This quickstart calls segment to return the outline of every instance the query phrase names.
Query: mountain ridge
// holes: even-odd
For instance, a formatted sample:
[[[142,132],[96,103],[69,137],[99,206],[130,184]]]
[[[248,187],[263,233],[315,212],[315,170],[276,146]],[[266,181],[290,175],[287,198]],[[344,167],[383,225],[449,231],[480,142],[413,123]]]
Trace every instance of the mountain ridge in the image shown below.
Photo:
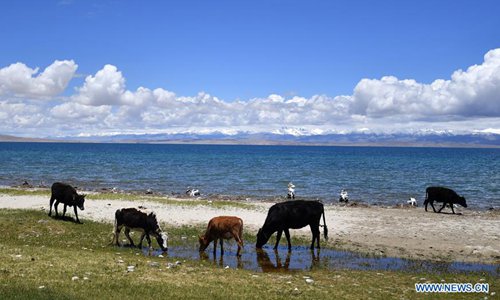
[[[190,144],[224,144],[247,145],[300,145],[323,146],[389,146],[412,147],[455,147],[500,148],[500,134],[475,132],[471,133],[454,133],[450,131],[437,132],[395,133],[377,133],[363,132],[341,133],[307,134],[303,131],[299,134],[292,134],[288,131],[278,132],[235,132],[227,133],[216,131],[208,133],[184,132],[185,133],[114,134],[37,138],[18,137],[9,135],[0,135],[0,141],[7,142],[72,142],[95,143],[115,143]]]

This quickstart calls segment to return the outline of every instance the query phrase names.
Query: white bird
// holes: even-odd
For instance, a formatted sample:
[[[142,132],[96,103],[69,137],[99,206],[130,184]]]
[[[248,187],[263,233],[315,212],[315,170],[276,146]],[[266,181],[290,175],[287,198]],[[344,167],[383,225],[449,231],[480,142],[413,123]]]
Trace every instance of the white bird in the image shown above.
[[[340,202],[346,202],[347,204],[348,200],[348,194],[346,190],[342,189],[340,193],[339,203]]]
[[[186,194],[192,197],[199,196],[200,196],[200,193],[198,189],[188,189],[186,192]]]
[[[288,185],[288,189],[287,198],[292,199],[296,198],[295,197],[295,186],[291,181]]]
[[[416,206],[414,207],[418,206],[417,204],[417,200],[415,198],[411,197],[410,197],[408,201],[406,202],[412,206]]]

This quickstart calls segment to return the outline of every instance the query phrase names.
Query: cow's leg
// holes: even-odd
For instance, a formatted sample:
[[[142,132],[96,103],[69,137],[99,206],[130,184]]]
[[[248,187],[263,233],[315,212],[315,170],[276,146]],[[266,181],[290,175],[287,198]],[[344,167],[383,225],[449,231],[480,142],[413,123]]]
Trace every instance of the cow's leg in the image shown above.
[[[54,207],[56,213],[56,217],[58,217],[58,210],[57,209],[59,202],[56,198],[55,202]]]
[[[123,226],[116,226],[115,229],[114,235],[114,239],[113,243],[118,246],[120,246],[119,239],[119,235],[121,231],[122,227]]]
[[[49,211],[48,215],[51,216],[52,210],[52,206],[55,199],[55,197],[51,195],[51,197],[49,201]]]
[[[130,242],[130,246],[135,247],[135,245],[129,233],[130,233],[130,228],[126,227],[124,231],[125,235],[129,241]]]
[[[438,213],[440,213],[444,207],[445,207],[447,203],[445,202],[444,201],[442,206],[438,211]]]
[[[427,212],[427,208],[429,201],[426,199],[424,202],[425,211]]]
[[[221,250],[221,257],[224,255],[223,242],[224,239],[222,238],[219,239]]]
[[[64,217],[67,209],[67,205],[65,204],[64,203],[63,213],[62,217]],[[76,209],[76,206],[75,207]]]
[[[241,256],[241,250],[243,247],[243,242],[241,238],[241,232],[235,233],[234,231],[232,234],[238,245],[237,255],[238,257]]]
[[[435,202],[433,201],[430,202],[432,209],[433,207],[433,211],[436,213],[437,212],[433,204]]]
[[[319,221],[318,219],[318,225],[316,227],[316,235],[317,247],[315,248],[320,249],[320,228],[319,230],[320,226]]]
[[[149,241],[149,246],[151,243],[149,237],[148,233],[147,235],[145,231],[143,231],[140,237],[139,246],[137,246],[141,249],[142,249],[142,245],[144,237],[148,237],[147,238]]]
[[[310,248],[312,251],[314,248],[314,244],[316,240],[317,242],[317,248],[320,248],[319,243],[319,239],[320,233],[319,228],[319,224],[317,225],[310,224],[310,226],[312,234],[312,242]]]
[[[450,206],[453,213],[454,215],[455,213],[454,208],[454,204],[452,203],[451,202]]]
[[[74,211],[76,219],[76,223],[78,223],[82,224],[82,221],[81,223],[78,217],[77,208],[76,204],[74,207]]]
[[[278,230],[276,238],[276,242],[275,245],[273,249],[277,249],[282,235],[283,230],[282,232],[282,230]]]
[[[145,234],[148,244],[148,247],[151,248],[152,248],[152,244],[151,239],[149,234]],[[141,242],[141,246],[142,248],[142,244]]]
[[[291,249],[291,243],[289,229],[285,229],[284,231],[286,239],[287,239],[288,246],[288,250],[290,253]]]
[[[214,260],[216,256],[216,252],[217,242],[218,242],[217,238],[213,240],[214,244],[214,248],[213,250]]]

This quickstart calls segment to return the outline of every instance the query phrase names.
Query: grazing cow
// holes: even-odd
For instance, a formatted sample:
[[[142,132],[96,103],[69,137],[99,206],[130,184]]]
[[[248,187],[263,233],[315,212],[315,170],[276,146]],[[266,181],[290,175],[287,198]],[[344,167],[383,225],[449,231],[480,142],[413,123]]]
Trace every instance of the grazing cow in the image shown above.
[[[51,196],[49,204],[49,216],[51,216],[52,210],[52,206],[55,200],[54,208],[56,213],[56,217],[58,216],[58,212],[57,207],[59,203],[64,203],[63,218],[66,212],[67,206],[74,206],[74,211],[77,223],[81,223],[78,217],[77,211],[77,207],[83,211],[84,207],[85,195],[81,195],[77,194],[76,189],[70,185],[63,183],[57,182],[52,185],[51,190]]]
[[[155,213],[144,209],[145,208],[124,208],[122,209],[118,209],[115,213],[114,234],[113,243],[119,246],[119,235],[122,228],[125,227],[125,235],[130,242],[130,246],[135,246],[134,243],[129,234],[131,230],[135,230],[142,231],[139,244],[139,248],[142,248],[142,243],[145,236],[151,249],[151,242],[150,235],[153,235],[156,239],[163,252],[168,250],[168,235],[162,231],[157,220]]]
[[[287,196],[288,199],[295,199],[295,186],[291,181],[288,185],[288,189]]]
[[[289,201],[275,204],[269,209],[267,217],[262,228],[260,228],[257,234],[257,240],[256,247],[261,248],[267,242],[274,232],[277,232],[276,244],[273,249],[277,249],[283,230],[287,239],[289,252],[291,248],[289,229],[298,229],[309,225],[312,232],[312,242],[310,248],[313,249],[315,240],[317,243],[316,247],[320,248],[319,238],[320,236],[320,221],[321,215],[323,215],[324,231],[324,238],[328,240],[328,230],[326,224],[324,212],[324,207],[322,203],[317,201],[309,201],[299,200],[295,201]]]
[[[427,211],[427,206],[429,203],[432,207],[434,212],[436,212],[436,210],[433,204],[434,201],[439,202],[443,202],[443,205],[437,212],[441,212],[442,209],[448,204],[451,208],[454,215],[455,213],[453,204],[458,204],[466,208],[467,206],[465,198],[460,196],[454,191],[450,189],[443,187],[428,187],[426,190],[426,198],[424,202],[425,207],[425,211]]]
[[[217,241],[218,239],[220,241],[221,253],[221,257],[224,253],[223,246],[223,239],[229,239],[234,238],[238,244],[237,256],[241,256],[240,252],[243,246],[242,234],[243,228],[243,222],[240,218],[232,216],[219,216],[211,219],[208,224],[207,228],[205,232],[202,236],[199,236],[199,245],[200,243],[199,251],[202,252],[206,249],[211,242],[214,241],[214,246],[213,253],[215,258],[216,253]]]
[[[417,204],[417,200],[414,198],[412,197],[411,196],[407,202],[409,205],[416,207],[418,206]]]

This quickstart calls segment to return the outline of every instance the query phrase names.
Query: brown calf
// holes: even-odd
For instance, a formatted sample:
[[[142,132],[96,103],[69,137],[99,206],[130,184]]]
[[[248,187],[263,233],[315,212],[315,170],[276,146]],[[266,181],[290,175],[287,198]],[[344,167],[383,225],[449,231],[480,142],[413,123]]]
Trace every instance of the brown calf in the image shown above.
[[[224,252],[223,247],[223,239],[229,239],[234,238],[238,244],[237,256],[241,256],[240,252],[243,245],[242,235],[243,227],[243,222],[241,218],[230,216],[221,216],[212,218],[209,222],[205,234],[199,237],[199,241],[200,245],[199,250],[201,252],[205,250],[212,241],[214,241],[214,248],[213,253],[215,258],[216,253],[217,241],[218,239],[220,241],[221,251],[222,256]]]

